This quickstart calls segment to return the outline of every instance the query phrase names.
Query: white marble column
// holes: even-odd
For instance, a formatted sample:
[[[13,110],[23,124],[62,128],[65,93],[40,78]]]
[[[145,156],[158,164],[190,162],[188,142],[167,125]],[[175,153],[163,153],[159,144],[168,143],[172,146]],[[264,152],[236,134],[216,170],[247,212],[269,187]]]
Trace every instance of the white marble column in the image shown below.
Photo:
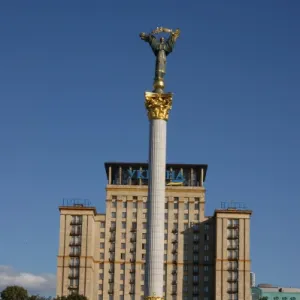
[[[148,219],[147,242],[147,256],[146,279],[146,295],[148,296],[163,297],[164,271],[164,213],[165,191],[166,156],[166,121],[161,119],[151,119],[150,124],[149,151],[149,168],[148,197]]]

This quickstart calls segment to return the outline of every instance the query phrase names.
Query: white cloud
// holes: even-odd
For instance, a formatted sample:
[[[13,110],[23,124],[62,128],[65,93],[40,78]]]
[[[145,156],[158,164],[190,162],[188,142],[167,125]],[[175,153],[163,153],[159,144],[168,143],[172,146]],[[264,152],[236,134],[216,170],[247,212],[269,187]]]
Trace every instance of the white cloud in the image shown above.
[[[7,285],[18,285],[23,287],[28,290],[29,293],[35,294],[39,294],[44,295],[42,294],[50,295],[55,294],[56,280],[55,275],[51,274],[43,274],[37,275],[29,273],[16,271],[15,269],[9,266],[4,266],[0,265],[0,290],[4,289]]]

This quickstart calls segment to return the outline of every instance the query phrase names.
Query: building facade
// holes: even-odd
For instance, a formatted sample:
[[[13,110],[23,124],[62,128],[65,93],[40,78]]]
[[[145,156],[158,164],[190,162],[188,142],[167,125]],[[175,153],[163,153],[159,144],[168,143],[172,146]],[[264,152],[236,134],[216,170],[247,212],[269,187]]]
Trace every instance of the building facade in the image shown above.
[[[119,300],[144,299],[147,232],[147,225],[148,165],[144,163],[114,163],[105,163],[108,182],[106,188],[106,214],[97,214],[96,209],[82,202],[78,203],[72,201],[60,207],[60,231],[57,267],[57,295],[62,296],[74,292],[87,296],[89,300]],[[250,221],[251,211],[231,206],[215,210],[214,216],[205,216],[205,192],[204,182],[206,177],[207,165],[187,164],[166,164],[166,184],[164,226],[164,298],[168,300],[185,299],[223,300],[228,299],[251,300],[250,275],[251,264],[250,257]]]
[[[277,287],[270,285],[266,285],[262,284],[252,288],[252,299],[254,300],[258,300],[262,298],[268,300],[300,300],[300,289],[298,288],[293,288]]]
[[[255,274],[254,272],[250,272],[250,285],[251,287],[255,287],[256,283],[256,279]]]

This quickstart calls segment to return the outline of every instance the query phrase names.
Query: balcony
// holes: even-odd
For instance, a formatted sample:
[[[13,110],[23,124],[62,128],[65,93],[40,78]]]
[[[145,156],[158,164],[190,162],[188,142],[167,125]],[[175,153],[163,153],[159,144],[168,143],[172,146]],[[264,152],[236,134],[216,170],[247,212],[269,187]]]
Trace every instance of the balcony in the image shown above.
[[[79,267],[80,264],[78,263],[80,262],[69,262],[69,267],[73,268],[71,267],[75,268],[73,267],[77,268],[75,267]]]
[[[136,232],[137,230],[137,228],[133,227],[132,227],[130,231],[132,232]]]
[[[80,256],[80,252],[79,251],[73,252],[73,251],[69,253],[69,256],[72,257],[79,257]]]
[[[195,239],[193,241],[194,244],[198,244],[199,242],[199,240]]]
[[[199,250],[197,249],[193,249],[193,253],[199,253]]]
[[[238,266],[229,266],[227,269],[227,271],[238,271]]]
[[[229,229],[238,229],[239,227],[239,225],[237,224],[230,224],[226,227]]]
[[[109,252],[114,253],[112,252],[116,252],[115,251],[114,247],[110,247],[109,250]]]
[[[238,261],[239,260],[238,256],[229,256],[228,259],[230,261]]]
[[[71,274],[69,274],[68,277],[70,279],[75,279],[79,278],[79,274],[77,273],[73,274],[75,273]]]
[[[130,279],[129,283],[130,281],[130,284],[134,284],[135,282],[135,280],[134,279]]]
[[[238,282],[238,278],[236,277],[234,278],[229,278],[228,277],[227,282],[231,283],[234,282]]]
[[[173,259],[172,262],[173,264],[177,264],[177,260],[175,259]]]
[[[71,220],[70,225],[81,225],[82,223],[82,219],[74,219],[76,220]]]
[[[199,294],[199,292],[197,291],[193,291],[193,296],[198,296]]]
[[[178,231],[178,229],[177,228],[173,228],[172,231],[172,233],[177,233]]]
[[[129,293],[130,295],[131,293],[131,295],[135,293],[135,291],[134,290],[130,290]]]
[[[131,262],[135,262],[135,258],[131,258],[130,261]]]
[[[230,288],[232,289],[228,289],[227,292],[229,294],[234,294],[238,293],[238,289],[236,288]]]
[[[73,290],[77,290],[78,289],[78,285],[71,285],[67,287],[69,288],[67,289]]]
[[[239,239],[239,236],[235,234],[233,235],[229,235],[228,234],[227,239],[231,240],[234,240]]]
[[[71,229],[70,236],[80,236],[81,234],[81,230],[72,230]]]
[[[176,248],[174,249],[172,249],[172,254],[174,254],[178,252]]]
[[[81,241],[70,241],[69,246],[80,246],[81,245]]]
[[[193,275],[198,275],[199,274],[199,270],[193,270]]]
[[[110,232],[112,232],[116,231],[116,227],[112,226],[114,227],[110,227]]]
[[[132,243],[136,242],[136,238],[130,238],[130,242]]]
[[[114,294],[114,289],[109,289],[108,292],[108,294]]]
[[[110,270],[109,268],[109,273],[114,273],[114,269],[112,267]]]
[[[112,278],[108,280],[109,283],[113,283],[114,282],[114,278],[113,280]]]
[[[227,250],[237,250],[239,248],[238,244],[234,245],[229,245],[227,246]]]
[[[177,285],[177,280],[173,280],[172,283],[172,285]]]
[[[178,243],[177,239],[173,239],[172,242],[174,244]]]
[[[114,260],[114,257],[110,257],[109,260],[109,262],[114,262],[115,258]]]
[[[115,237],[113,236],[114,237],[110,237],[109,242],[112,242],[110,243],[115,242]]]
[[[177,270],[173,270],[172,272],[172,276],[173,275],[177,274]]]
[[[177,295],[177,291],[173,290],[171,293],[171,295]]]
[[[130,251],[130,253],[135,253],[135,249],[133,248],[131,248]]]
[[[130,269],[130,273],[135,273],[135,269]]]

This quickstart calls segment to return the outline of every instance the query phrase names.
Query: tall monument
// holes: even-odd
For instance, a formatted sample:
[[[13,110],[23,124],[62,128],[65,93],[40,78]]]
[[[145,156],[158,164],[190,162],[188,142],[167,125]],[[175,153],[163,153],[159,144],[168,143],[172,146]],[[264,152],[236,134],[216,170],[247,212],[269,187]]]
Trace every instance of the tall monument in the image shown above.
[[[164,93],[164,79],[166,71],[166,57],[173,51],[176,41],[180,34],[180,29],[174,31],[170,29],[160,27],[148,34],[144,33],[140,34],[141,39],[149,44],[156,58],[155,73],[153,88],[153,92],[145,92],[145,105],[147,110],[150,123],[149,148],[149,165],[148,169],[149,173],[148,192],[148,219],[147,242],[146,279],[146,299],[153,300],[158,300],[163,299],[164,269],[164,218],[166,159],[166,126],[169,116],[169,112],[172,107],[172,93]],[[162,37],[158,39],[157,35],[161,33],[169,34],[166,40]]]

